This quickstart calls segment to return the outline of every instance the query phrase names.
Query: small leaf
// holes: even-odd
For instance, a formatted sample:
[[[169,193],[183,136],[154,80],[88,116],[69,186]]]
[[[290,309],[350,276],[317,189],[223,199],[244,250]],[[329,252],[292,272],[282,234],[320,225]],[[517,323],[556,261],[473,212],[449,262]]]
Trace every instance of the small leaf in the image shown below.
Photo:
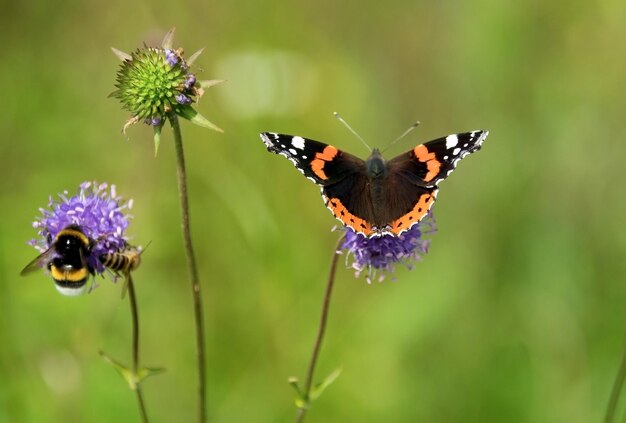
[[[309,404],[308,400],[306,399],[304,394],[301,390],[298,384],[298,378],[292,376],[288,378],[288,383],[293,387],[297,394],[296,398],[294,400],[295,404],[297,408],[308,408]]]
[[[163,49],[167,49],[171,50],[172,49],[174,33],[175,33],[175,27],[174,27],[168,31],[164,37],[162,42],[161,45]]]
[[[156,375],[165,372],[165,368],[150,368],[146,367],[139,369],[136,373],[116,360],[106,354],[102,351],[98,351],[102,358],[107,362],[113,366],[127,382],[131,390],[136,390],[138,384],[148,377]]]
[[[137,385],[137,380],[136,376],[132,370],[122,364],[106,354],[102,351],[98,352],[103,358],[107,362],[112,365],[127,382],[131,390],[135,390]]]
[[[197,58],[201,55],[204,50],[204,48],[201,48],[201,49],[192,54],[186,61],[187,65],[190,66],[194,63]]]
[[[122,62],[127,61],[132,61],[132,56],[124,52],[113,47],[111,47],[111,49],[113,52]]]
[[[155,150],[154,153],[155,159],[157,156],[160,143],[162,125],[158,125],[153,127],[154,129],[154,146]]]
[[[312,401],[320,397],[324,390],[334,382],[338,378],[342,371],[342,368],[338,368],[330,374],[320,383],[315,386],[311,391],[309,396]]]
[[[164,372],[167,370],[164,368],[143,368],[139,369],[136,375],[137,381],[137,383],[140,383],[145,379],[151,376],[153,376]]]
[[[288,382],[294,389],[297,393],[300,398],[301,398],[304,396],[298,384],[298,380],[297,378],[292,376],[288,378]]]
[[[184,106],[180,106],[177,110],[179,115],[184,118],[199,126],[214,130],[219,132],[223,132],[223,130],[212,123],[190,106],[186,105]]]
[[[198,82],[201,88],[206,89],[207,89],[213,86],[227,81],[225,80],[202,80]]]

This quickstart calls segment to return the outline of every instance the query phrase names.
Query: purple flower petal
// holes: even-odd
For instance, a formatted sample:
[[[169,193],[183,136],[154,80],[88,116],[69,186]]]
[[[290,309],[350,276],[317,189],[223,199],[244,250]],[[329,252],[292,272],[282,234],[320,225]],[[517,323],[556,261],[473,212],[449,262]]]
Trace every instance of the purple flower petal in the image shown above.
[[[176,95],[176,100],[179,104],[186,105],[191,103],[192,101],[190,98],[185,95],[181,93],[181,94]]]
[[[434,220],[432,216],[414,226],[409,230],[398,236],[392,235],[384,235],[369,238],[361,234],[355,232],[350,228],[345,228],[346,232],[341,249],[347,252],[346,261],[350,267],[354,269],[357,278],[364,270],[368,270],[366,278],[368,283],[378,275],[378,280],[382,281],[387,273],[392,273],[396,263],[401,263],[410,269],[414,261],[421,260],[421,256],[427,253],[430,241],[422,239],[422,234],[435,232]]]
[[[195,75],[190,73],[191,74],[188,74],[185,80],[184,85],[185,90],[189,90],[194,86],[196,82],[196,78]]]
[[[149,125],[156,127],[156,126],[160,126],[162,122],[162,118],[159,116],[153,116],[155,117],[146,118],[144,122]]]
[[[173,50],[169,49],[165,49],[166,62],[172,67],[173,67],[180,61],[179,57]]]

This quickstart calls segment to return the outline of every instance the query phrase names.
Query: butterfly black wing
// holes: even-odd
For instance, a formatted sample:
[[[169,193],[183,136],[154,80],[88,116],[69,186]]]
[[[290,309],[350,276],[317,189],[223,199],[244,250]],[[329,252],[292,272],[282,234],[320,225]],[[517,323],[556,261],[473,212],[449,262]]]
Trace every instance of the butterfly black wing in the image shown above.
[[[286,135],[274,133],[260,133],[261,137],[270,152],[284,156],[302,173],[309,179],[321,186],[328,186],[356,173],[363,172],[365,168],[364,161],[331,145],[298,136]]]
[[[292,162],[296,168],[308,178],[320,186],[325,204],[337,219],[354,230],[369,235],[372,231],[373,212],[367,182],[365,163],[362,159],[340,150],[333,146],[317,141],[297,136],[272,133],[262,133],[261,137],[270,152],[284,156]]]
[[[449,135],[417,146],[413,149],[390,160],[387,164],[389,173],[395,176],[401,176],[413,183],[425,187],[435,187],[453,171],[460,160],[469,154],[479,150],[489,131],[477,130],[475,131]]]
[[[438,184],[447,177],[453,171],[460,160],[471,153],[478,151],[488,134],[488,131],[478,130],[475,131],[450,135],[417,146],[413,149],[392,159],[387,163],[388,169],[388,176],[384,183],[384,190],[387,194],[386,202],[390,205],[385,220],[389,221],[388,227],[391,233],[398,235],[407,230],[424,218],[432,206],[436,198]]]

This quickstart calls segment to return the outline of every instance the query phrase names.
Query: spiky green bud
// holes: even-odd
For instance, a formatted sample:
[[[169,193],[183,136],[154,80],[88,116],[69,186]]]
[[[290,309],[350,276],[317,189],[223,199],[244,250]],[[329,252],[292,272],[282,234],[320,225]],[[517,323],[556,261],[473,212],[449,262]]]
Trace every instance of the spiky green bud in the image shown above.
[[[135,121],[146,121],[155,126],[160,125],[170,111],[180,114],[180,109],[196,101],[198,94],[195,84],[195,76],[188,72],[184,59],[171,50],[152,48],[137,49],[138,50],[131,54],[131,59],[123,62],[117,74],[116,90],[111,95],[120,100],[124,108],[130,111]]]
[[[116,90],[110,95],[119,99],[124,109],[130,111],[131,117],[124,126],[123,130],[134,124],[142,121],[154,127],[155,141],[155,150],[158,146],[161,128],[169,114],[173,113],[198,125],[222,132],[222,130],[210,122],[196,111],[192,106],[203,94],[205,89],[222,81],[198,81],[194,73],[190,72],[190,67],[202,50],[195,53],[186,62],[184,55],[183,48],[172,50],[173,29],[166,34],[161,47],[144,47],[138,49],[130,55],[113,48],[113,52],[122,60],[116,79]]]

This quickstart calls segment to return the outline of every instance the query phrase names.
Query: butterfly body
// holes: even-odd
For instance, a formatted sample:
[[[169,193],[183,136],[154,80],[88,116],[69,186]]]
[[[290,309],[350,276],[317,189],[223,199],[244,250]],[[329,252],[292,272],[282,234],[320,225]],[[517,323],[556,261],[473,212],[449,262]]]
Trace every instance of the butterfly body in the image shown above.
[[[262,132],[261,137],[270,152],[285,156],[308,178],[320,186],[323,200],[333,215],[345,225],[366,236],[399,235],[408,230],[426,216],[436,198],[439,182],[447,177],[460,159],[480,148],[489,132],[481,130],[451,135],[422,144],[386,162],[379,149],[374,149],[369,157],[364,160],[327,144],[297,136]]]

